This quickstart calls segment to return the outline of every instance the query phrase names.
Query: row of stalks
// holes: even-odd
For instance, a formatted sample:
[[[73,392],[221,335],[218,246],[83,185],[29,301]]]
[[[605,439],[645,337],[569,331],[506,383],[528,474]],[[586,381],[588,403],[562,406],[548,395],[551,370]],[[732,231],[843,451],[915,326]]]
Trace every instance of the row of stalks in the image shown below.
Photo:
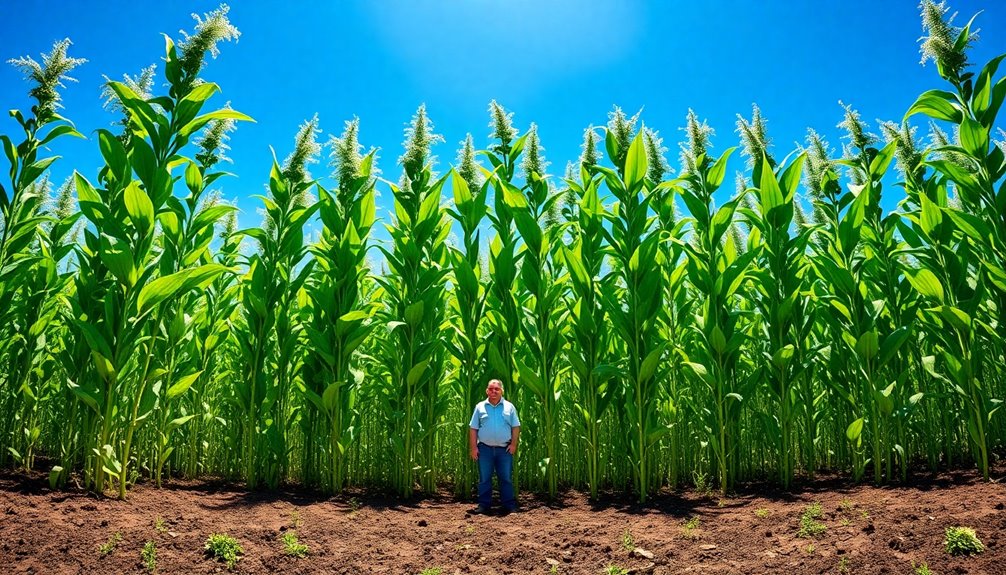
[[[967,60],[973,29],[955,27],[943,4],[923,0],[923,51],[946,85],[920,95],[901,121],[881,123],[876,137],[852,107],[844,107],[842,154],[811,130],[804,145],[781,159],[772,148],[760,110],[737,120],[740,146],[715,153],[712,130],[689,110],[677,168],[669,166],[660,133],[616,108],[604,126],[585,130],[581,156],[559,177],[550,174],[535,124],[522,134],[499,103],[490,103],[490,141],[482,151],[468,135],[453,165],[439,172],[432,148],[442,140],[422,106],[409,124],[396,183],[381,179],[376,150],[364,152],[357,118],[322,146],[317,116],[303,123],[290,154],[267,170],[261,226],[239,229],[235,209],[216,192],[232,131],[251,118],[227,106],[209,106],[220,88],[202,77],[207,55],[238,36],[224,7],[203,17],[180,44],[167,40],[162,76],[153,67],[105,86],[106,106],[121,119],[114,129],[94,132],[104,165],[94,174],[76,172],[53,193],[48,177],[61,138],[84,137],[59,113],[62,84],[83,60],[68,56],[69,41],[58,42],[42,62],[20,58],[35,103],[29,113],[10,112],[22,134],[0,136],[9,168],[0,199],[0,465],[48,470],[54,487],[74,479],[95,492],[115,491],[122,498],[138,480],[217,475],[267,489],[293,480],[334,494],[349,486],[381,486],[405,497],[451,485],[460,497],[470,496],[477,476],[466,449],[467,421],[489,378],[498,378],[521,414],[524,434],[516,472],[518,487],[555,497],[564,488],[628,491],[643,501],[663,487],[715,483],[724,494],[741,481],[770,479],[785,487],[826,469],[877,482],[906,481],[918,470],[972,465],[987,479],[1006,440],[1006,425],[997,414],[1006,393],[1006,161],[998,115],[1006,94],[998,57],[976,71]],[[332,175],[316,178],[309,170],[327,152]],[[929,141],[917,138],[918,121],[928,120]],[[391,216],[378,220],[379,202]]]

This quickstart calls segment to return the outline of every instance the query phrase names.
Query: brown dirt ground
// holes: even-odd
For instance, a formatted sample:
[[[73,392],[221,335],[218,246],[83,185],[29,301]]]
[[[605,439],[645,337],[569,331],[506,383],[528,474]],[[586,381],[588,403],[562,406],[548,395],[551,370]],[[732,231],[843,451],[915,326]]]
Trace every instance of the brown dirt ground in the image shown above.
[[[227,573],[226,566],[203,553],[207,535],[223,531],[236,538],[245,551],[233,572],[252,574],[415,574],[438,567],[441,574],[601,574],[610,566],[619,566],[631,573],[798,574],[913,574],[913,564],[927,563],[934,574],[1006,574],[1006,494],[1000,482],[983,482],[969,471],[917,477],[911,486],[878,487],[854,485],[840,479],[824,479],[799,486],[789,494],[764,485],[749,485],[725,500],[692,492],[662,493],[644,507],[614,497],[592,504],[585,495],[570,492],[552,504],[530,496],[520,497],[521,511],[505,517],[469,515],[472,506],[445,495],[406,503],[366,493],[329,498],[294,490],[259,494],[214,482],[173,482],[165,489],[138,485],[126,501],[97,497],[78,490],[49,491],[45,475],[0,473],[0,573],[27,574],[145,573],[139,552],[148,539],[157,545],[157,574]],[[943,551],[944,528],[954,525],[973,526],[988,550],[979,556],[955,558]],[[812,503],[820,503],[826,532],[815,538],[798,538],[799,516]],[[295,525],[300,541],[311,548],[308,558],[284,556],[280,535]],[[119,531],[123,539],[111,553],[102,557],[97,547]],[[630,552],[623,542],[627,535],[653,559]],[[168,532],[155,530],[155,519],[162,518]],[[993,477],[1001,479],[1006,471],[1001,465]]]

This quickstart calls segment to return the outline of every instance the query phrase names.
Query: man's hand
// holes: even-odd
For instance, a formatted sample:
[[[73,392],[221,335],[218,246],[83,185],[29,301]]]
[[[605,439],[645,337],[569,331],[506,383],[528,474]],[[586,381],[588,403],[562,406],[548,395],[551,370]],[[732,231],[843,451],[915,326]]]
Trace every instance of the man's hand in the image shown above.
[[[517,447],[518,446],[514,443],[510,443],[507,447],[507,452],[511,454],[512,455],[516,455]]]
[[[476,460],[476,462],[479,458],[479,452],[477,447],[475,448],[470,449],[470,456],[472,460]]]

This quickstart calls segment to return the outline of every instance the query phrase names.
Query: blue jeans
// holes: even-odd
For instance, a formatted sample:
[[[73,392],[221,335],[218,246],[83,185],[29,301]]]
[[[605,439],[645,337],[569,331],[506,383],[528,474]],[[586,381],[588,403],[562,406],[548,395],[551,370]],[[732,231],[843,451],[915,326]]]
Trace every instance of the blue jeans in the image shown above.
[[[492,476],[495,471],[500,487],[500,497],[502,506],[509,510],[515,509],[516,503],[512,479],[513,456],[507,451],[507,447],[494,447],[479,443],[478,448],[479,460],[478,458],[479,472],[478,497],[479,507],[490,508],[492,499]]]

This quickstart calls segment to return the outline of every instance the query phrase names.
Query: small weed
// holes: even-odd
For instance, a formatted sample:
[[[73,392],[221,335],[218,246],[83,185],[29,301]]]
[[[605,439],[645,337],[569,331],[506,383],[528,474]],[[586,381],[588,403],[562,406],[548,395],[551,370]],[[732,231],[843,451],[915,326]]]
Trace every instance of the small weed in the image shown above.
[[[851,511],[854,505],[854,503],[850,499],[846,498],[841,501],[840,506],[841,511],[847,513]]]
[[[154,529],[159,533],[168,533],[168,528],[166,522],[163,518],[159,516],[155,518],[154,525]]]
[[[630,552],[635,549],[635,545],[633,536],[627,528],[623,533],[621,539],[621,543],[623,547]]]
[[[361,508],[361,503],[359,499],[355,497],[351,497],[348,502],[350,508],[350,512],[353,513],[357,512]]]
[[[558,575],[558,566],[554,564],[552,564],[549,573],[551,575]]]
[[[98,546],[98,550],[101,556],[106,556],[110,554],[115,550],[117,546],[122,540],[123,536],[121,531],[116,531],[109,539],[107,542]]]
[[[912,564],[913,566],[913,571],[914,575],[934,575],[926,563],[924,562],[916,566],[913,560]]]
[[[711,489],[708,480],[708,475],[699,471],[695,471],[693,474],[693,481],[696,491],[706,497],[711,491]]]
[[[815,537],[823,534],[826,530],[826,525],[816,520],[821,518],[822,512],[820,503],[814,503],[805,509],[800,518],[800,525],[797,536],[802,538]]]
[[[690,518],[683,524],[682,529],[683,536],[688,539],[696,539],[700,536],[696,531],[700,524],[700,519],[694,516]]]
[[[955,526],[946,528],[944,544],[946,552],[953,556],[977,554],[984,551],[984,546],[977,536],[974,528]]]
[[[628,575],[628,570],[622,567],[615,565],[610,565],[604,569],[603,574],[606,575]]]
[[[467,526],[465,530],[465,534],[471,536],[469,535],[473,535],[477,532],[475,526]]]
[[[299,542],[296,532],[293,530],[289,530],[282,534],[281,539],[284,545],[284,551],[286,555],[302,558],[307,556],[309,551],[308,546]]]
[[[847,557],[842,557],[839,562],[837,568],[839,573],[846,574],[851,572],[849,565],[849,561]]]
[[[803,550],[806,554],[811,555],[815,553],[816,549],[815,545],[812,543],[810,543],[803,548]]]
[[[430,567],[432,568],[427,568],[421,571],[419,575],[441,575],[442,571],[440,567]]]
[[[299,529],[303,523],[302,518],[299,511],[295,510],[290,512],[290,524],[293,529]]]
[[[865,520],[870,518],[870,516],[868,512],[865,509],[861,511],[860,516],[861,518]]]
[[[243,549],[235,539],[225,534],[214,533],[209,536],[205,543],[205,549],[216,558],[224,560],[227,564],[228,568],[232,569],[235,565],[238,559],[238,555],[243,553]]]
[[[155,541],[147,541],[145,544],[141,551],[141,557],[146,569],[150,573],[154,573],[157,568],[157,553]]]
[[[769,510],[765,508],[759,508],[754,511],[754,514],[759,518],[767,518],[769,515]]]
[[[847,518],[843,518],[840,520],[840,524],[843,526],[847,526],[851,525],[851,520]]]

